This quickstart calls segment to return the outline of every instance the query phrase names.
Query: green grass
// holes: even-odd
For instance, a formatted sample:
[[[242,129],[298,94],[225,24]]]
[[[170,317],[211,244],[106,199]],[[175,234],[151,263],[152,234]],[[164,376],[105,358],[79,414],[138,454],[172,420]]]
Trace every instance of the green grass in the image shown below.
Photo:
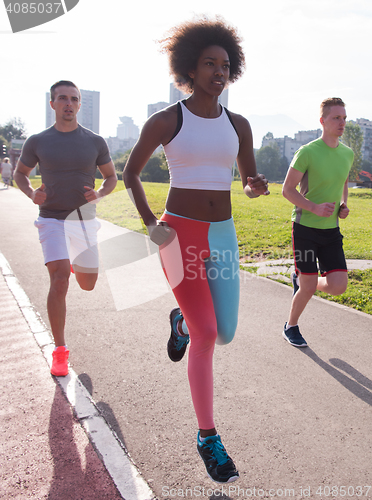
[[[244,194],[239,183],[235,182],[232,188],[232,196],[233,212],[238,238],[241,256],[247,256],[247,260],[253,260],[259,256],[269,259],[290,258],[292,249],[291,238],[291,216],[292,206],[281,194],[282,185],[270,184],[270,195],[266,197],[262,196],[257,199],[248,199]],[[372,190],[365,189],[361,190],[351,190],[349,196],[348,205],[350,209],[350,214],[348,218],[340,222],[340,227],[344,237],[344,246],[345,254],[348,259],[372,259],[372,225],[370,221],[372,212]]]
[[[291,218],[292,205],[282,197],[281,190],[282,186],[278,184],[270,184],[270,195],[266,197],[262,196],[256,199],[250,199],[245,196],[240,182],[236,181],[232,186],[232,199],[233,213],[238,239],[241,258],[243,262],[255,262],[258,258],[273,259],[285,258],[290,259],[292,255],[291,248]],[[372,259],[372,226],[371,222],[372,206],[372,189],[350,189],[348,203],[350,214],[346,220],[340,221],[340,226],[344,239],[344,250],[347,259]],[[115,190],[111,195],[103,199],[97,206],[97,216],[121,226],[140,232],[145,233],[146,229],[143,223],[129,198],[122,181],[119,181]],[[334,297],[316,292],[320,296],[341,303],[372,315],[372,270],[366,271],[350,271],[349,276],[349,283],[347,291],[339,297]],[[158,218],[163,213],[167,196],[169,185],[157,183],[143,183],[150,207]],[[31,181],[34,188],[38,187],[41,183],[40,178],[35,178]],[[100,186],[102,181],[96,180],[96,189]],[[248,272],[256,272],[251,268]]]
[[[290,219],[291,207],[281,194],[281,186],[277,185],[270,185],[270,195],[261,197],[254,199],[249,199],[244,193],[240,182],[234,182],[232,188],[232,198],[233,214],[241,257],[245,257],[247,261],[253,261],[258,257],[272,259],[289,257],[291,250],[291,224]]]
[[[337,297],[331,296],[322,292],[316,292],[316,295],[328,300],[331,300],[369,314],[372,314],[372,269],[363,271],[359,270],[348,271],[349,280],[347,289],[345,293]]]

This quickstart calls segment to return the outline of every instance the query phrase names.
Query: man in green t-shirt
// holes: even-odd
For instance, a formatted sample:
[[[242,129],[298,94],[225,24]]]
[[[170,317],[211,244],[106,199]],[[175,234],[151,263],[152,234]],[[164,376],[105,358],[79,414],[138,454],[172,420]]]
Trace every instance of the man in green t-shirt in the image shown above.
[[[345,219],[350,212],[347,206],[348,186],[348,177],[354,156],[353,151],[339,141],[344,131],[346,120],[345,104],[340,98],[328,98],[320,104],[320,122],[323,128],[322,137],[300,148],[296,153],[291,163],[283,187],[283,196],[295,205],[292,214],[292,236],[295,267],[296,271],[292,276],[294,291],[289,317],[284,327],[283,336],[289,343],[297,347],[306,347],[307,343],[301,334],[298,325],[299,318],[316,289],[336,296],[346,291],[348,276],[338,219]],[[300,183],[300,191],[296,190]],[[321,276],[319,278],[318,265]]]

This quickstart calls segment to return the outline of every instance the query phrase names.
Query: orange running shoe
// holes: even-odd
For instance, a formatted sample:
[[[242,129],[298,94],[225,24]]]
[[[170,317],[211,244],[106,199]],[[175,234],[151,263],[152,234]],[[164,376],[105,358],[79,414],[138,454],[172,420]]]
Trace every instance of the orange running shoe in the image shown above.
[[[53,358],[51,370],[51,374],[55,376],[66,376],[69,370],[68,368],[68,364],[69,350],[66,349],[65,346],[60,346],[52,352],[52,356]]]

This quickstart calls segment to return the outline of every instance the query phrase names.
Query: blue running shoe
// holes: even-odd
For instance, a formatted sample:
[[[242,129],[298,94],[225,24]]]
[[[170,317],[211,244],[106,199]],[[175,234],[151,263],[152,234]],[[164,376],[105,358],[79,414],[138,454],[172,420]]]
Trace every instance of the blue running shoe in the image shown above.
[[[282,334],[285,340],[286,340],[292,345],[298,347],[307,347],[308,345],[304,338],[302,336],[299,329],[298,325],[286,329],[287,325],[287,323],[285,323],[283,332]]]
[[[168,343],[167,348],[169,357],[172,361],[176,362],[180,361],[183,357],[185,353],[188,344],[190,340],[189,335],[181,335],[178,333],[177,326],[178,322],[183,319],[183,317],[180,308],[174,308],[170,314],[171,334]]]
[[[299,284],[298,286],[297,279],[298,277],[296,273],[294,272],[293,271],[291,278],[292,278],[293,290],[293,295],[295,295],[299,289]]]
[[[197,449],[201,458],[203,459],[207,472],[207,473],[212,480],[219,483],[229,483],[239,479],[239,474],[232,460],[227,453],[222,443],[219,435],[210,436],[201,441],[199,431],[197,439]]]

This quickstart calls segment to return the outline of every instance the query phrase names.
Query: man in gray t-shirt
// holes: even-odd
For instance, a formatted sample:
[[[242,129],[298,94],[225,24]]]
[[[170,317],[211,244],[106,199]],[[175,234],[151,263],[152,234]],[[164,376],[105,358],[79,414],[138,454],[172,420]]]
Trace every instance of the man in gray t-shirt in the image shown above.
[[[19,188],[39,206],[39,216],[35,224],[39,231],[39,238],[42,245],[44,260],[50,275],[50,287],[47,303],[48,314],[55,343],[51,373],[57,376],[65,376],[68,372],[68,358],[69,352],[66,347],[64,331],[66,312],[66,298],[70,273],[70,263],[78,283],[83,290],[93,290],[98,276],[97,232],[99,224],[95,217],[95,203],[99,198],[109,194],[116,186],[117,179],[114,165],[111,159],[106,142],[103,138],[78,124],[77,116],[81,103],[80,90],[70,81],[59,81],[51,87],[51,106],[55,113],[56,123],[48,129],[27,139],[24,145],[14,174],[14,178]],[[38,162],[42,180],[42,186],[35,190],[31,186],[29,175]],[[101,187],[95,192],[95,175],[97,166],[104,178]]]

